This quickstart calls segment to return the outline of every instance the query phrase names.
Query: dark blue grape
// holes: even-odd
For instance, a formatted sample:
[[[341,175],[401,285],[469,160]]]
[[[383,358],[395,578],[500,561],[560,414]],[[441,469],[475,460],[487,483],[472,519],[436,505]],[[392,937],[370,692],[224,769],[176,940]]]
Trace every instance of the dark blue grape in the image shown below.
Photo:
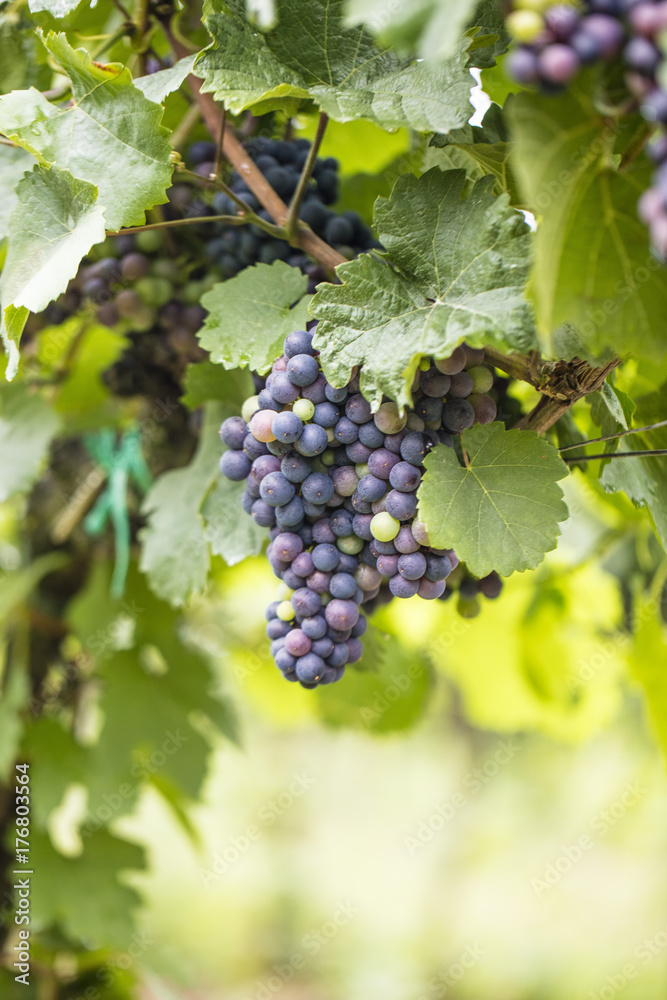
[[[429,443],[425,434],[418,432],[414,432],[407,435],[401,444],[400,454],[404,461],[409,463],[414,466],[421,467],[424,459],[429,450]]]
[[[279,534],[272,543],[273,550],[281,560],[291,563],[303,550],[303,543],[299,536],[291,532]]]
[[[272,640],[286,636],[291,629],[291,625],[277,618],[275,618],[268,622],[265,631],[268,638]]]
[[[251,469],[251,461],[243,451],[237,451],[229,450],[222,455],[219,465],[221,473],[229,479],[236,482],[246,479]]]
[[[301,387],[310,385],[318,378],[319,372],[319,366],[317,360],[309,354],[304,353],[291,357],[287,363],[286,373],[291,382],[295,385]]]
[[[352,627],[351,634],[351,638],[358,638],[365,634],[368,626],[368,622],[364,615],[360,615],[358,622]]]
[[[295,444],[296,450],[302,455],[306,457],[313,457],[322,453],[326,449],[328,442],[327,433],[325,429],[315,424],[306,424],[300,438]]]
[[[317,379],[310,385],[302,388],[301,395],[312,402],[316,405],[323,403],[327,400],[326,392],[327,382],[323,375],[319,375]]]
[[[258,395],[258,404],[260,409],[271,409],[277,412],[281,410],[282,404],[275,400],[269,389],[263,388]]]
[[[293,670],[297,660],[284,648],[276,652],[275,657],[275,663],[281,671]]]
[[[413,493],[404,493],[393,488],[387,495],[385,502],[386,511],[397,520],[402,521],[406,521],[412,519],[416,515],[417,509],[417,496]]]
[[[475,417],[475,413],[471,404],[465,399],[450,399],[443,408],[442,420],[445,427],[450,431],[454,433],[458,433],[469,428],[473,425]]]
[[[425,396],[415,402],[415,412],[427,423],[436,423],[441,420],[442,410],[442,402],[440,398],[436,398]],[[385,441],[385,446],[388,446]]]
[[[341,668],[348,662],[349,650],[346,641],[344,641],[335,643],[332,651],[327,659],[327,663],[329,666]]]
[[[315,616],[321,611],[321,596],[307,587],[301,587],[295,591],[290,600],[296,614],[308,618]]]
[[[312,473],[302,484],[302,497],[314,504],[324,505],[332,498],[334,491],[334,486],[330,477],[323,473]]]
[[[288,455],[284,456],[281,463],[280,470],[285,477],[289,481],[294,484],[302,483],[312,472],[311,463],[304,457],[291,451]]]
[[[337,440],[344,444],[349,444],[358,439],[358,426],[347,417],[341,417],[334,427],[334,434]]]
[[[276,523],[275,510],[261,499],[257,499],[254,503],[252,509],[252,516],[254,521],[261,527],[271,527]]]
[[[316,569],[327,573],[335,570],[338,565],[340,556],[338,550],[333,544],[321,543],[316,545],[312,552],[313,563]]]
[[[302,525],[304,515],[303,502],[299,496],[293,496],[290,501],[275,508],[276,510],[276,522],[282,527],[292,528],[296,533]]]
[[[251,433],[248,433],[244,439],[243,445],[243,449],[248,458],[252,461],[263,455],[268,454],[268,449],[265,443],[257,441]]]
[[[361,441],[356,441],[345,446],[346,455],[348,459],[356,464],[362,464],[367,462],[373,453],[371,449],[362,444]]]
[[[241,417],[234,416],[225,420],[220,429],[220,435],[223,443],[233,450],[242,450],[244,445],[244,441],[248,432],[246,424]]]
[[[355,423],[360,425],[369,422],[372,416],[370,403],[360,394],[356,394],[347,398],[345,409],[346,416]]]
[[[389,588],[393,596],[406,599],[416,595],[419,588],[419,580],[409,580],[397,574],[389,580]]]
[[[331,654],[334,648],[334,644],[332,640],[325,636],[321,638],[314,640],[311,647],[311,652],[321,657],[326,660]]]
[[[360,479],[357,489],[357,495],[363,500],[371,502],[376,501],[383,497],[387,489],[387,485],[386,481],[371,474],[367,474]]]
[[[298,589],[303,583],[303,579],[297,576],[290,567],[281,574],[282,581],[290,588],[294,590]]]
[[[420,469],[406,461],[401,461],[392,468],[389,479],[390,484],[393,488],[406,493],[413,492],[418,486],[421,480],[421,474]]]
[[[298,386],[294,385],[286,372],[277,372],[273,374],[270,389],[272,395],[275,400],[282,404],[290,403],[295,401],[299,398],[300,390]],[[269,381],[267,380],[267,388]]]
[[[291,501],[295,494],[295,486],[287,480],[281,472],[273,472],[263,478],[260,485],[260,495],[263,501],[273,507],[283,506]]]
[[[340,418],[340,413],[338,407],[332,403],[328,401],[316,405],[313,417],[313,421],[317,424],[325,428],[334,427]]]
[[[300,577],[305,578],[312,574],[315,568],[313,563],[312,556],[310,552],[303,551],[297,555],[292,564],[292,570]]]
[[[353,531],[356,536],[366,541],[371,541],[372,537],[373,537],[370,528],[370,523],[372,519],[372,514],[355,514],[353,518]]]
[[[327,383],[325,388],[326,398],[330,401],[336,403],[342,402],[347,398],[348,388],[336,388]]]
[[[251,514],[253,505],[256,499],[248,489],[245,489],[241,496],[241,504],[243,509],[247,514]]]
[[[293,443],[300,437],[303,431],[304,427],[303,423],[298,416],[290,411],[285,411],[277,414],[272,423],[271,429],[277,440],[284,443]]]
[[[348,537],[354,534],[353,523],[353,515],[345,509],[338,509],[330,516],[330,526],[332,531],[336,537]]]
[[[384,443],[385,436],[381,430],[375,425],[374,421],[369,421],[367,424],[360,425],[358,433],[359,441],[365,446],[372,449],[378,449],[382,447]]]
[[[408,580],[418,580],[425,574],[427,567],[427,562],[426,558],[422,552],[417,552],[413,553],[400,555],[398,559],[398,571],[402,577]]]
[[[420,387],[425,395],[429,397],[441,398],[447,394],[450,388],[451,382],[450,376],[442,373],[437,368],[433,368],[421,374],[420,383]]]
[[[331,529],[328,519],[325,518],[315,523],[312,528],[313,542],[316,543],[335,543],[336,537]]]
[[[343,599],[351,599],[357,590],[357,585],[354,577],[350,574],[338,572],[333,575],[330,582],[330,593],[334,598]]]
[[[404,429],[396,434],[385,436],[384,448],[394,454],[399,455],[402,442],[410,432],[406,429]]]
[[[425,578],[431,581],[437,581],[445,579],[451,573],[452,569],[451,561],[448,556],[431,554],[426,555],[426,564]]]
[[[324,660],[319,656],[311,652],[297,659],[295,669],[297,678],[302,682],[311,683],[319,679],[326,667]]]
[[[289,334],[284,341],[284,355],[289,358],[299,355],[305,354],[310,355],[314,355],[314,349],[312,345],[312,334],[304,330],[298,330]]]
[[[317,640],[323,638],[326,634],[328,627],[326,620],[323,614],[318,613],[316,616],[305,618],[301,623],[301,628],[311,640]]]

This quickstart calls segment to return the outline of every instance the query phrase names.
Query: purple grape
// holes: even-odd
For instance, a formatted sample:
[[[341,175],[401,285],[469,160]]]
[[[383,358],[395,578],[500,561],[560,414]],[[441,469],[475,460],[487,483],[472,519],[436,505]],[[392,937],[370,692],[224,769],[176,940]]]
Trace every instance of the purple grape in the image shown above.
[[[291,358],[295,356],[305,354],[311,355],[315,352],[312,343],[312,334],[304,330],[298,330],[291,333],[286,337],[283,350],[286,357]]]
[[[417,552],[413,553],[400,555],[398,559],[398,571],[403,578],[411,581],[420,579],[425,573],[427,568],[427,562],[426,558],[422,552]]]
[[[301,628],[306,635],[312,640],[317,640],[323,638],[326,634],[328,627],[326,620],[323,614],[318,614],[314,616],[306,618],[301,622]]]
[[[303,431],[304,427],[303,423],[298,416],[290,411],[285,411],[277,414],[272,423],[271,428],[272,432],[278,441],[285,443],[293,443],[300,437]]]
[[[358,439],[358,425],[346,417],[341,417],[334,427],[334,434],[337,440],[343,444],[350,444]]]
[[[541,77],[548,82],[555,84],[565,84],[570,82],[579,70],[581,63],[579,57],[574,49],[568,45],[561,43],[557,43],[547,47],[540,55],[538,59],[538,66]]]
[[[387,489],[386,481],[368,473],[359,480],[356,495],[362,500],[369,502],[377,500],[384,496]]]
[[[321,609],[321,596],[307,587],[299,587],[291,597],[291,602],[296,614],[302,617],[312,617],[318,614]]]
[[[261,499],[257,499],[254,503],[252,509],[252,518],[260,527],[271,527],[276,523],[275,510]]]
[[[357,585],[353,576],[349,574],[340,572],[333,575],[330,582],[330,593],[334,598],[343,599],[351,599],[354,595],[357,589]]]
[[[283,458],[280,466],[280,470],[285,478],[289,481],[294,484],[302,483],[311,473],[311,463],[304,457],[298,454],[291,452]]]
[[[347,388],[336,388],[328,383],[326,385],[325,392],[326,398],[330,401],[336,403],[342,403],[347,397],[348,392]]]
[[[244,441],[247,434],[247,426],[241,417],[234,416],[225,420],[221,426],[220,431],[220,435],[223,443],[233,450],[242,450],[244,445]]]
[[[417,496],[413,493],[405,493],[392,489],[387,495],[385,501],[386,511],[397,520],[402,522],[413,519],[417,512]]]
[[[333,628],[339,630],[344,630],[352,628],[358,620],[359,616],[359,611],[357,606],[352,600],[342,600],[334,598],[325,608],[325,617],[328,624]]]
[[[328,443],[327,433],[325,429],[315,424],[306,424],[300,438],[295,444],[295,448],[302,456],[309,457],[313,457],[320,454],[325,451]]]
[[[327,383],[324,375],[320,375],[312,384],[302,388],[301,392],[301,396],[311,401],[315,406],[323,403],[327,400],[326,391]]]
[[[287,480],[281,472],[272,472],[263,478],[260,485],[260,495],[263,501],[271,506],[275,507],[282,506],[290,502],[295,496],[295,486]]]
[[[251,462],[244,452],[229,450],[222,454],[219,465],[221,473],[227,478],[234,482],[238,482],[247,478],[251,469]]]
[[[313,422],[325,428],[334,427],[340,418],[340,412],[337,406],[329,401],[326,401],[317,405],[313,417]]]
[[[303,543],[299,536],[291,532],[289,533],[280,533],[272,543],[273,552],[283,561],[291,563],[303,550]]]
[[[313,384],[319,376],[319,366],[317,360],[309,354],[304,353],[291,357],[287,364],[286,373],[290,381],[296,386],[303,387]]]
[[[475,418],[475,412],[473,408],[466,399],[451,399],[445,405],[443,409],[443,423],[447,429],[454,433],[457,433],[469,428],[473,425]]]
[[[331,544],[317,544],[312,552],[313,563],[317,570],[325,572],[332,572],[338,565],[340,556],[337,548]]]
[[[405,599],[415,596],[419,588],[419,582],[416,580],[408,580],[397,574],[389,580],[389,588],[393,596]]]
[[[323,473],[312,473],[303,481],[301,489],[303,498],[314,504],[324,505],[332,498],[334,491],[334,485],[332,479],[327,475]]]
[[[421,474],[420,469],[406,461],[401,461],[392,468],[389,479],[391,486],[396,490],[407,493],[412,492],[417,488],[421,480]]]
[[[371,456],[368,462],[369,472],[378,479],[389,480],[392,468],[400,462],[399,454],[395,454],[385,448],[378,448]]]
[[[360,394],[355,394],[347,398],[345,409],[345,415],[353,422],[358,425],[364,424],[370,421],[372,416],[370,403]]]
[[[295,668],[296,674],[299,680],[305,683],[312,683],[318,680],[324,671],[326,666],[324,660],[319,656],[313,653],[309,653],[297,659]]]

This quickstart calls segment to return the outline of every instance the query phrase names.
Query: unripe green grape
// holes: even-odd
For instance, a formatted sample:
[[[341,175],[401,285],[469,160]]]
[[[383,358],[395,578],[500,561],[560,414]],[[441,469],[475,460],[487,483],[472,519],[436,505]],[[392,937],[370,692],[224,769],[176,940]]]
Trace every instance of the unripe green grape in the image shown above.
[[[304,423],[312,419],[314,413],[315,407],[312,401],[304,398],[300,398],[294,402],[292,410]]]
[[[311,461],[312,471],[315,473],[325,473],[327,468],[322,460],[322,456],[315,456]]]
[[[336,439],[335,434],[333,428],[326,428],[327,440],[329,444],[333,443]]]
[[[355,465],[355,471],[358,479],[362,479],[364,476],[369,474],[369,468],[368,464],[364,463],[359,463]]]
[[[154,276],[177,283],[179,278],[179,268],[174,260],[167,258],[160,258],[152,264],[151,271]]]
[[[280,582],[277,588],[277,598],[283,602],[288,602],[293,595],[295,591],[290,588],[284,582]]]
[[[508,31],[513,37],[517,41],[524,43],[529,43],[535,40],[544,29],[544,20],[541,14],[536,10],[518,9],[510,13],[506,19],[506,26]]]
[[[247,398],[244,402],[241,409],[241,415],[243,420],[248,423],[254,414],[258,411],[259,406],[257,394]]]
[[[134,289],[124,289],[116,296],[115,305],[118,313],[121,317],[129,319],[143,307],[143,303],[140,297]]]
[[[381,405],[374,416],[375,423],[379,430],[386,434],[394,434],[398,433],[406,426],[407,420],[406,414],[400,415],[399,408],[395,402],[391,401]]]
[[[137,332],[145,332],[151,329],[155,323],[156,319],[156,315],[155,310],[148,306],[143,304],[138,310],[132,314],[131,319],[132,329]]]
[[[377,514],[373,517],[370,523],[370,532],[377,541],[385,542],[392,541],[396,536],[400,529],[400,522],[392,517],[386,511]]]
[[[339,550],[348,555],[354,555],[360,552],[364,545],[364,541],[360,538],[354,535],[353,535],[341,538],[338,538],[337,543]]]
[[[198,304],[202,295],[205,290],[201,281],[189,281],[181,288],[181,298],[184,303],[191,305]]]
[[[147,277],[136,280],[135,289],[142,299],[148,305],[158,307],[164,305],[169,302],[173,295],[173,286],[171,282],[163,278],[151,277]]]
[[[490,390],[493,385],[494,377],[491,369],[484,365],[477,365],[466,370],[473,380],[473,393],[484,393]]]
[[[156,253],[163,248],[163,234],[158,230],[146,230],[142,232],[136,233],[135,238],[137,249],[144,253]]]
[[[276,614],[279,619],[286,622],[292,621],[295,617],[295,613],[291,602],[286,600],[281,602],[276,610]]]
[[[336,457],[332,450],[327,450],[320,456],[322,464],[326,467],[330,467],[335,463]]]
[[[420,360],[418,367],[420,371],[428,371],[430,367],[430,358],[425,357]]]

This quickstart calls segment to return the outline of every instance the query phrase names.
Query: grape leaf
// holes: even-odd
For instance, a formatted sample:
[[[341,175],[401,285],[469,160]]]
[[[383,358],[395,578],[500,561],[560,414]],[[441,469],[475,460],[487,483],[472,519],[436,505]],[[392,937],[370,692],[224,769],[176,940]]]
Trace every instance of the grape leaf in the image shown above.
[[[118,64],[102,65],[95,63],[84,49],[71,49],[63,34],[49,33],[44,40],[45,46],[72,81],[73,101],[65,106],[55,106],[35,89],[17,91],[0,98],[0,131],[47,165],[52,164],[69,170],[74,176],[97,186],[108,228],[143,224],[146,209],[167,200],[166,193],[172,175],[171,152],[167,130],[161,126],[162,108],[150,101],[133,85],[129,71]]]
[[[132,940],[133,926],[129,916],[142,902],[137,892],[121,883],[118,877],[120,870],[145,868],[145,855],[141,847],[101,830],[93,834],[86,840],[83,855],[75,858],[65,857],[56,851],[46,835],[33,830],[31,834],[31,863],[40,876],[31,881],[31,918],[37,930],[44,930],[58,923],[67,936],[94,944],[126,949]]]
[[[387,0],[348,0],[345,21],[346,26],[354,26],[363,23],[378,39],[383,46],[394,47],[399,51],[415,52],[420,58],[435,60],[447,58],[454,50],[459,39],[475,10],[476,0]]]
[[[618,153],[641,140],[645,125],[639,117],[620,119],[613,125],[593,108],[584,78],[558,97],[521,93],[507,105],[515,143],[514,170],[527,207],[539,216],[535,250],[535,264],[530,287],[545,350],[552,354],[565,344],[555,338],[562,324],[572,324],[578,337],[578,350],[594,362],[607,356],[610,350],[623,354],[631,351],[666,366],[661,321],[667,310],[667,272],[650,252],[647,231],[637,215],[637,198],[650,185],[651,165],[643,156],[618,168]]]
[[[600,472],[600,483],[606,491],[612,493],[622,491],[638,506],[647,506],[657,534],[663,546],[667,551],[667,463],[664,456],[651,457],[612,459],[603,463]],[[593,453],[608,453],[661,449],[667,448],[667,427],[629,436],[605,444]],[[639,400],[634,415],[634,425],[642,427],[667,419],[667,386],[663,386],[659,391]],[[611,418],[611,427],[606,421],[602,422],[602,434],[611,433],[628,425],[627,400],[616,388],[608,390],[614,394],[612,398],[607,394],[601,398]],[[594,418],[600,411],[592,408]]]
[[[270,265],[258,264],[244,269],[234,278],[217,284],[202,297],[201,304],[209,313],[198,336],[201,346],[210,353],[212,362],[222,363],[226,369],[247,365],[258,372],[266,371],[281,353],[283,340],[293,330],[302,328],[306,322],[308,299],[304,297],[309,279],[298,270],[281,261],[277,261]]]
[[[48,65],[45,51],[31,26],[28,30],[28,20],[17,20],[16,13],[9,12],[4,4],[0,19],[0,95],[29,86],[34,86],[40,89],[48,89],[52,76],[52,71]]]
[[[213,554],[222,556],[228,565],[234,565],[250,555],[259,554],[268,538],[268,530],[258,526],[241,506],[241,495],[245,486],[244,482],[233,482],[220,475],[214,488],[204,502],[201,512],[205,522],[204,536],[210,544]]]
[[[166,97],[178,88],[192,71],[196,55],[191,55],[178,60],[174,65],[166,69],[134,79],[134,86],[140,90],[148,100],[158,104],[163,103]]]
[[[210,400],[218,400],[240,409],[245,399],[255,394],[250,372],[238,370],[230,372],[221,369],[220,365],[207,361],[190,364],[186,369],[184,381],[185,393],[181,398],[184,405],[193,410]]]
[[[336,268],[342,285],[320,284],[310,309],[319,320],[315,340],[326,376],[337,386],[347,383],[352,366],[361,365],[361,390],[374,405],[378,406],[384,393],[404,405],[410,402],[410,387],[421,356],[446,357],[463,339],[475,345],[491,342],[523,351],[534,345],[531,309],[522,292],[530,261],[531,236],[520,214],[510,209],[506,197],[493,197],[491,177],[477,181],[467,197],[462,197],[466,180],[464,171],[441,171],[435,167],[419,179],[408,173],[398,180],[389,199],[377,200],[374,225],[391,264],[366,255]]]
[[[461,441],[469,460],[466,468],[460,465],[455,451],[443,445],[437,447],[425,460],[426,473],[419,488],[419,516],[426,523],[432,544],[439,548],[454,548],[459,557],[476,576],[484,577],[494,570],[504,575],[520,570],[535,568],[546,553],[555,547],[559,533],[558,523],[567,517],[568,513],[558,481],[568,474],[567,468],[552,445],[530,431],[515,430],[507,431],[499,421],[488,425],[477,425],[462,434]]]
[[[15,191],[18,183],[26,171],[31,169],[34,165],[34,159],[24,150],[19,147],[13,147],[2,145],[0,149],[0,183],[3,193],[3,197],[0,203],[0,240],[8,235],[10,216],[17,203],[17,195]]]
[[[492,103],[480,126],[467,125],[447,133],[433,135],[424,162],[425,169],[436,165],[443,169],[464,169],[473,180],[489,175],[496,179],[495,190],[497,194],[508,192],[512,206],[520,207],[521,203],[511,165],[512,146],[501,109]]]
[[[10,218],[7,257],[0,281],[0,297],[6,309],[10,304],[38,312],[65,290],[70,279],[75,276],[81,259],[94,244],[103,241],[105,232],[103,210],[97,201],[97,191],[93,184],[74,178],[69,171],[35,165],[32,171],[20,180],[16,189],[18,200]]]
[[[387,128],[408,125],[420,131],[448,130],[464,123],[469,116],[470,75],[466,67],[469,38],[464,39],[450,58],[435,66],[378,49],[366,29],[343,27],[344,0],[278,0],[278,25],[266,35],[256,31],[246,20],[244,0],[205,0],[204,21],[215,41],[196,63],[197,74],[204,77],[203,91],[213,92],[234,114],[252,106],[258,114],[286,106],[286,100],[295,110],[302,101],[312,100],[335,121],[366,118]]]
[[[28,489],[37,478],[52,439],[61,427],[61,419],[41,396],[29,392],[22,384],[9,386],[5,385],[0,393],[0,503],[14,494]]]
[[[183,604],[188,597],[204,588],[210,561],[208,546],[203,533],[203,523],[199,510],[217,475],[220,452],[219,429],[222,411],[219,403],[209,403],[205,410],[205,419],[198,449],[192,461],[187,467],[168,471],[157,480],[145,498],[142,509],[148,520],[147,526],[141,530],[139,537],[142,544],[141,568],[148,576],[152,588],[157,595],[175,605]]]
[[[51,718],[42,717],[35,720],[27,729],[22,746],[23,757],[32,763],[31,780],[33,799],[31,819],[38,827],[45,828],[50,814],[61,802],[67,788],[71,783],[84,781],[86,751],[59,722]]]

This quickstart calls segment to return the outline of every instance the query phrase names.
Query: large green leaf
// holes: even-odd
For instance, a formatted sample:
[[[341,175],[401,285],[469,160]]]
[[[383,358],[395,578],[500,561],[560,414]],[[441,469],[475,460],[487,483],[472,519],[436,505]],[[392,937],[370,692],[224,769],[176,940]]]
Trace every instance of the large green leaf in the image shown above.
[[[77,8],[82,0],[29,0],[29,7],[32,12],[39,12],[44,11],[57,18],[62,18]]]
[[[651,168],[645,156],[619,163],[618,154],[642,139],[643,124],[639,118],[608,122],[592,105],[585,78],[557,97],[522,92],[507,105],[515,141],[514,170],[526,204],[539,218],[531,289],[545,350],[554,351],[553,333],[563,324],[572,324],[578,337],[568,353],[578,350],[595,361],[610,350],[623,355],[630,351],[665,365],[662,325],[667,309],[667,271],[651,256],[646,229],[637,216],[637,199],[650,183]]]
[[[6,3],[0,16],[0,95],[29,86],[45,89],[49,87],[53,72],[47,64],[46,54],[35,33],[33,26],[28,19],[17,15],[17,11],[8,11]]]
[[[426,473],[419,489],[419,516],[426,523],[431,543],[439,548],[453,548],[474,574],[482,577],[494,570],[504,575],[536,567],[546,552],[554,548],[559,534],[558,522],[566,518],[568,513],[558,481],[568,474],[567,468],[552,445],[531,431],[506,430],[500,422],[487,425],[477,425],[462,434],[461,441],[467,461],[461,465],[454,449],[440,445],[425,460]]]
[[[60,418],[40,395],[31,393],[22,385],[4,386],[0,394],[0,503],[15,493],[28,489],[36,479],[47,454],[50,442],[61,426]]]
[[[628,656],[631,673],[643,690],[649,717],[663,754],[667,759],[667,673],[664,666],[667,661],[667,628],[661,617],[658,601],[644,597],[639,599],[634,615],[637,625],[633,644]]]
[[[0,131],[34,155],[44,164],[52,164],[70,171],[74,176],[97,186],[109,229],[143,224],[147,208],[166,201],[166,188],[170,184],[172,169],[167,130],[160,125],[163,110],[145,97],[133,84],[129,71],[118,64],[103,66],[94,62],[85,50],[71,48],[63,34],[50,33],[43,43],[71,80],[73,99],[68,105],[56,106],[35,89],[18,91],[0,98]]]
[[[315,340],[326,376],[335,384],[346,384],[353,366],[361,365],[361,390],[377,406],[385,393],[403,404],[410,402],[410,386],[421,356],[446,357],[463,339],[477,346],[489,342],[526,351],[534,345],[531,309],[522,292],[530,261],[531,236],[521,215],[509,208],[506,197],[493,197],[490,177],[477,182],[467,197],[463,197],[466,175],[461,171],[442,172],[436,167],[418,179],[410,174],[400,177],[389,199],[378,199],[374,224],[391,264],[366,255],[336,268],[342,285],[320,284],[311,309],[319,320]]]
[[[144,95],[149,100],[158,104],[162,103],[169,94],[178,89],[188,75],[192,72],[195,56],[191,55],[182,58],[169,68],[135,79],[134,84]]]
[[[369,33],[363,28],[345,28],[343,22],[345,0],[280,0],[277,4],[278,24],[270,33],[262,34],[247,22],[244,0],[206,0],[204,21],[213,37],[213,46],[205,51],[195,67],[204,80],[203,89],[212,92],[235,113],[256,105],[255,111],[266,111],[311,99],[333,119],[341,121],[364,117],[386,127],[410,126],[420,131],[448,130],[464,123],[470,115],[469,101],[470,77],[466,66],[469,37],[462,42],[451,57],[434,67],[415,60],[399,58],[393,51],[378,49]]]
[[[24,725],[22,715],[29,698],[30,686],[26,671],[18,663],[11,666],[0,680],[0,782],[6,783],[14,764]]]
[[[466,125],[450,132],[433,136],[426,154],[424,167],[438,166],[442,169],[465,169],[471,179],[475,180],[488,175],[496,179],[495,191],[499,194],[507,192],[513,205],[517,207],[521,204],[511,166],[512,147],[502,110],[492,103],[480,126]]]
[[[209,314],[198,336],[201,346],[211,354],[211,361],[221,363],[227,368],[246,366],[261,372],[266,371],[281,353],[283,340],[293,330],[303,328],[307,319],[307,277],[298,270],[279,260],[270,265],[260,264],[246,268],[232,279],[219,283],[203,296],[202,304]]]
[[[348,0],[345,22],[348,26],[363,24],[376,36],[382,45],[392,46],[401,51],[413,52],[423,59],[441,59],[450,56],[475,10],[477,0],[396,0]]]
[[[0,204],[0,239],[7,237],[10,217],[17,203],[16,187],[25,172],[34,166],[34,159],[24,150],[20,147],[15,147],[0,145],[0,184],[3,194]]]
[[[189,364],[184,375],[184,394],[181,398],[184,405],[193,410],[211,400],[217,400],[240,409],[245,399],[254,394],[253,384],[249,371],[245,370],[224,371],[219,364],[208,361]]]
[[[145,498],[143,508],[148,520],[147,526],[139,533],[142,544],[141,568],[148,576],[152,588],[157,595],[175,605],[183,603],[188,597],[204,589],[210,561],[207,541],[204,536],[200,506],[216,479],[220,452],[220,441],[217,433],[221,422],[222,409],[219,403],[208,403],[205,412],[205,420],[198,449],[192,461],[187,467],[168,471],[158,479]]]

